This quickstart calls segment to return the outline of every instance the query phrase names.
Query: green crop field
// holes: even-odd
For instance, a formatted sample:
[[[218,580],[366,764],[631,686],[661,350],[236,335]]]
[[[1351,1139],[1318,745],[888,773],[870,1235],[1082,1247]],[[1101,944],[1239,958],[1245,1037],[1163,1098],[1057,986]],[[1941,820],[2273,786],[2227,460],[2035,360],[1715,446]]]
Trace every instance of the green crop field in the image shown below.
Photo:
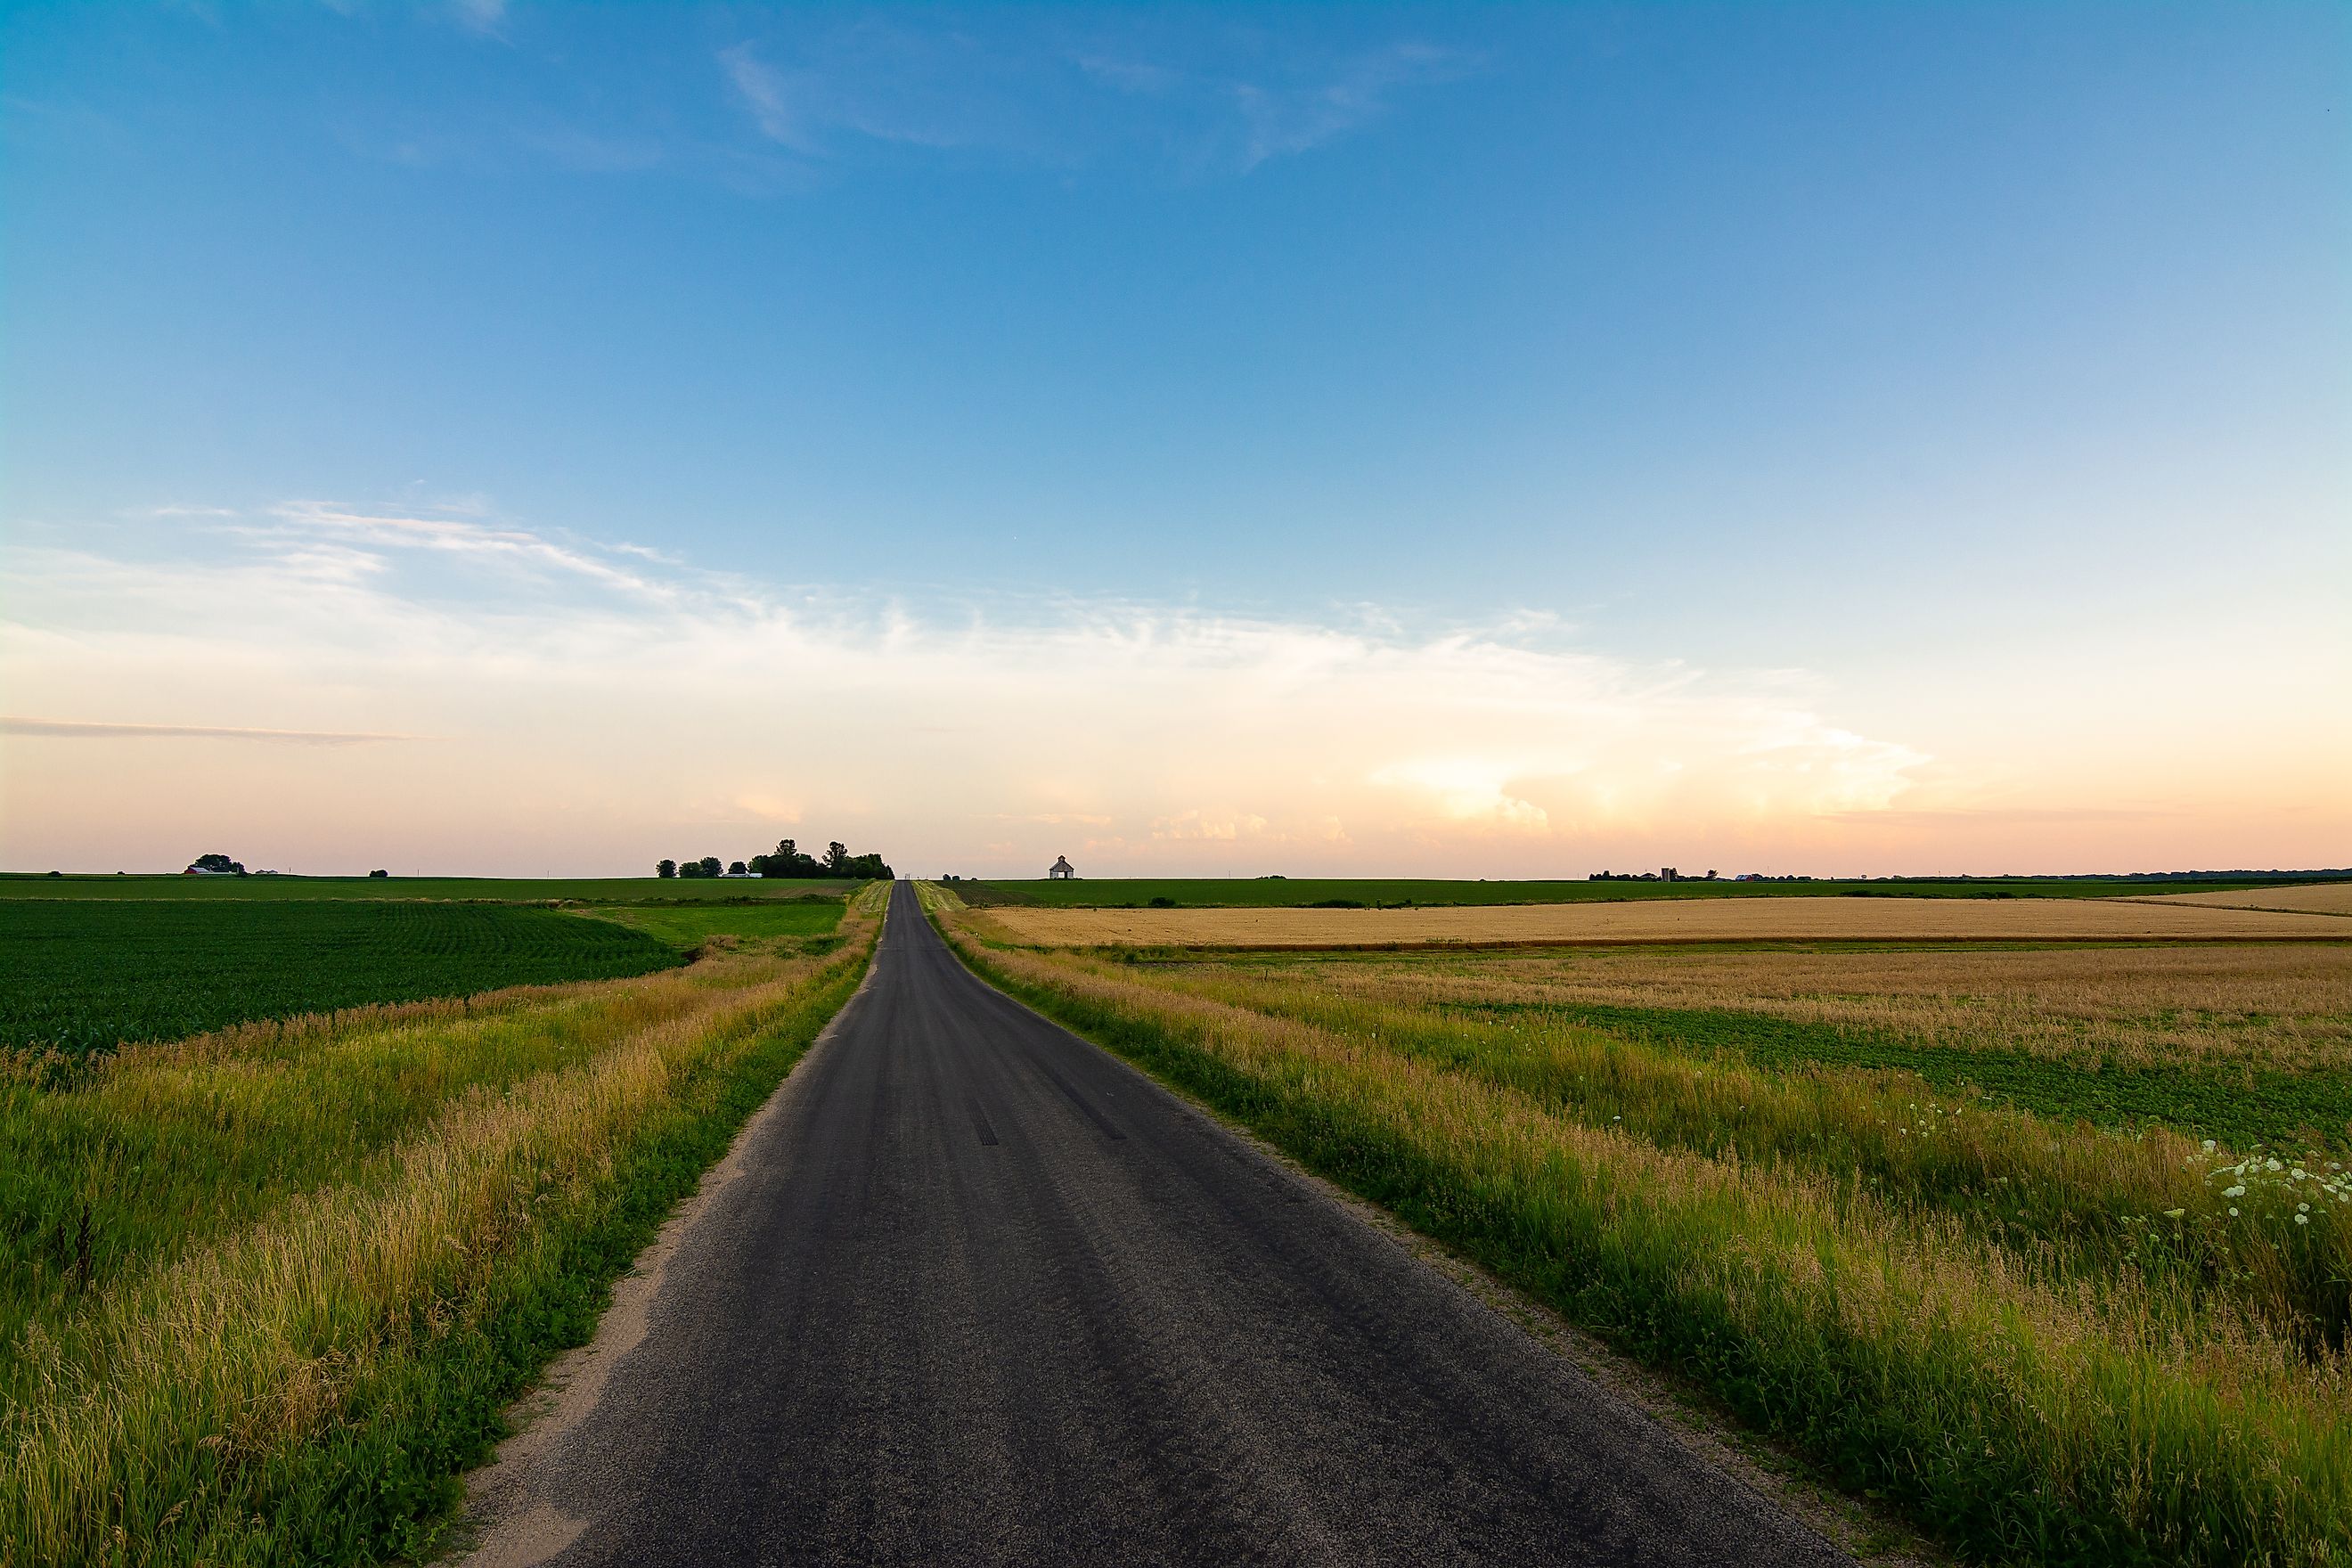
[[[773,879],[511,879],[266,876],[216,877],[0,873],[0,899],[261,900],[421,900],[459,901],[627,903],[697,903],[796,899],[809,895],[845,896],[863,884],[847,880]]]
[[[1796,881],[1456,880],[1325,879],[1115,879],[1063,880],[959,881],[950,884],[961,901],[972,906],[1023,905],[1076,908],[1163,907],[1384,907],[1614,901],[1654,899],[1872,896],[1915,898],[2103,898],[2227,890],[2344,879],[2344,872],[2266,878],[2014,879],[1902,879]]]
[[[287,902],[51,901],[0,898],[0,1048],[54,1048],[76,1055],[125,1042],[177,1037],[252,1019],[472,993],[512,985],[640,974],[680,963],[679,944],[615,923],[528,906],[396,901]]]

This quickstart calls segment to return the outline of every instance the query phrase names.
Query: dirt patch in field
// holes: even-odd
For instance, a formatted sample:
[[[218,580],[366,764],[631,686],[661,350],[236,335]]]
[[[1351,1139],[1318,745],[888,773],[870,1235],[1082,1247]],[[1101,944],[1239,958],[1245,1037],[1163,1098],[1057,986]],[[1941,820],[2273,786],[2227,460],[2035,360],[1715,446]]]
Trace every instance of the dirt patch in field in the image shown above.
[[[1012,942],[1031,946],[1171,946],[1253,948],[1792,941],[2210,941],[2344,940],[2352,933],[2344,921],[2319,913],[2267,911],[2131,900],[1974,901],[1867,897],[1845,899],[1661,901],[1641,903],[1369,910],[1261,909],[1136,910],[997,908],[968,916],[977,925]]]

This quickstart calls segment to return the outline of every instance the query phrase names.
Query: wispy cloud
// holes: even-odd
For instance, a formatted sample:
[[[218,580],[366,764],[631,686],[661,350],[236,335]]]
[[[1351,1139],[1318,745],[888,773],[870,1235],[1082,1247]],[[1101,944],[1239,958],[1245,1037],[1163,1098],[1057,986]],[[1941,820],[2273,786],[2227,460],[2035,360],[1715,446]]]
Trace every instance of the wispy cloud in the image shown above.
[[[555,166],[576,173],[636,176],[657,171],[764,195],[846,177],[863,157],[929,158],[942,168],[982,166],[1182,181],[1244,175],[1270,162],[1325,148],[1405,110],[1414,96],[1478,73],[1484,62],[1473,52],[1415,35],[1367,42],[1357,26],[1340,42],[1323,26],[1100,12],[964,14],[843,8],[725,14],[740,35],[714,47],[706,23],[667,25],[659,10],[520,12],[505,0],[432,0],[419,13],[484,40],[536,35],[626,37],[633,77],[609,75],[594,47],[534,51],[513,70],[425,109],[400,93],[341,100],[333,111],[333,133],[356,153],[415,168]],[[338,0],[331,7],[359,17],[371,7]]]
[[[728,80],[765,137],[799,152],[814,152],[815,145],[793,108],[790,85],[783,75],[760,59],[751,45],[745,42],[720,51],[719,59]]]
[[[1274,158],[1306,153],[1377,121],[1390,111],[1404,89],[1457,79],[1470,72],[1473,63],[1464,55],[1407,41],[1340,61],[1323,79],[1279,88],[1238,81],[1232,90],[1249,131],[1241,161],[1244,172]]]
[[[1469,54],[1410,38],[1350,52],[1269,48],[1262,37],[1201,28],[1183,36],[1135,37],[1133,28],[1106,23],[1089,32],[928,26],[868,17],[777,42],[747,39],[719,51],[719,67],[735,101],[766,140],[809,158],[838,157],[862,141],[941,151],[971,150],[1074,168],[1138,155],[1171,158],[1180,172],[1245,174],[1270,160],[1304,153],[1366,127],[1392,111],[1410,90],[1462,79],[1478,68]]]
[[[330,502],[305,500],[284,503],[256,518],[232,513],[214,525],[222,531],[239,534],[265,547],[276,545],[278,562],[347,577],[387,569],[403,552],[466,557],[474,570],[528,579],[569,579],[660,605],[676,605],[693,596],[727,596],[728,579],[715,574],[693,574],[656,552],[636,546],[599,544],[497,521],[476,501],[411,511],[355,509]]]
[[[0,715],[0,734],[58,739],[194,739],[332,746],[411,740],[416,737],[394,734],[172,724],[153,724],[45,720]]]
[[[448,12],[462,28],[478,35],[499,36],[508,18],[508,0],[449,0]]]

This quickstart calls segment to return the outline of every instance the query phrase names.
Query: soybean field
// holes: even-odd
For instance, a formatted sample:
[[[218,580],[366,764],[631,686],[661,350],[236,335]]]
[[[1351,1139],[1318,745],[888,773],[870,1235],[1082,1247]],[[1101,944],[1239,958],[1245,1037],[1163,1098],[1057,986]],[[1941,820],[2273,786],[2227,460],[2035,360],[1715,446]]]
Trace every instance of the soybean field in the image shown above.
[[[77,1056],[130,1042],[175,1038],[247,1020],[475,993],[509,986],[636,975],[680,963],[685,952],[657,935],[540,906],[408,901],[62,901],[0,898],[0,1050],[49,1050]]]

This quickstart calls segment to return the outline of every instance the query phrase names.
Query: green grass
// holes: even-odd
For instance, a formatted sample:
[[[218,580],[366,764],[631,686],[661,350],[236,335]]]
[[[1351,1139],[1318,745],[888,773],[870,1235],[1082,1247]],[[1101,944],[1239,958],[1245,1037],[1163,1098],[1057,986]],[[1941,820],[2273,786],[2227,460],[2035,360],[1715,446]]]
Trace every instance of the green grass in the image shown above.
[[[2343,880],[2343,872],[2323,876],[2207,879],[1926,879],[1811,882],[1512,880],[1477,881],[1355,879],[1192,879],[961,881],[948,885],[968,905],[1034,905],[1064,908],[1188,907],[1344,907],[1462,906],[1706,898],[1867,897],[1990,899],[2146,896],[2277,886],[2305,880]]]
[[[2294,1072],[2238,1065],[2208,1068],[2111,1062],[2095,1069],[2021,1051],[1927,1046],[1862,1029],[1730,1009],[1642,1008],[1594,1003],[1450,1003],[1444,1013],[1501,1017],[1528,1014],[1584,1025],[1617,1037],[1711,1057],[1719,1053],[1767,1070],[1810,1067],[1901,1070],[1947,1092],[1975,1089],[2036,1114],[2118,1130],[2159,1123],[2192,1138],[2210,1137],[2240,1149],[2263,1144],[2306,1145],[2315,1140],[2352,1149],[2352,1076],[2338,1072]]]
[[[79,1055],[125,1042],[180,1037],[248,1020],[479,992],[508,986],[640,974],[681,962],[677,946],[640,931],[541,908],[423,902],[53,902],[0,899],[0,1049],[47,1048]]]
[[[296,876],[200,877],[139,875],[73,875],[52,878],[42,874],[0,873],[0,900],[414,900],[518,902],[698,903],[759,900],[790,900],[814,894],[839,897],[856,889],[860,883],[825,879],[512,879],[318,877]]]
[[[813,897],[788,901],[660,907],[638,906],[601,906],[583,912],[591,917],[616,922],[682,949],[693,949],[716,937],[734,938],[740,942],[805,941],[831,937],[842,918],[845,901],[838,898]]]

